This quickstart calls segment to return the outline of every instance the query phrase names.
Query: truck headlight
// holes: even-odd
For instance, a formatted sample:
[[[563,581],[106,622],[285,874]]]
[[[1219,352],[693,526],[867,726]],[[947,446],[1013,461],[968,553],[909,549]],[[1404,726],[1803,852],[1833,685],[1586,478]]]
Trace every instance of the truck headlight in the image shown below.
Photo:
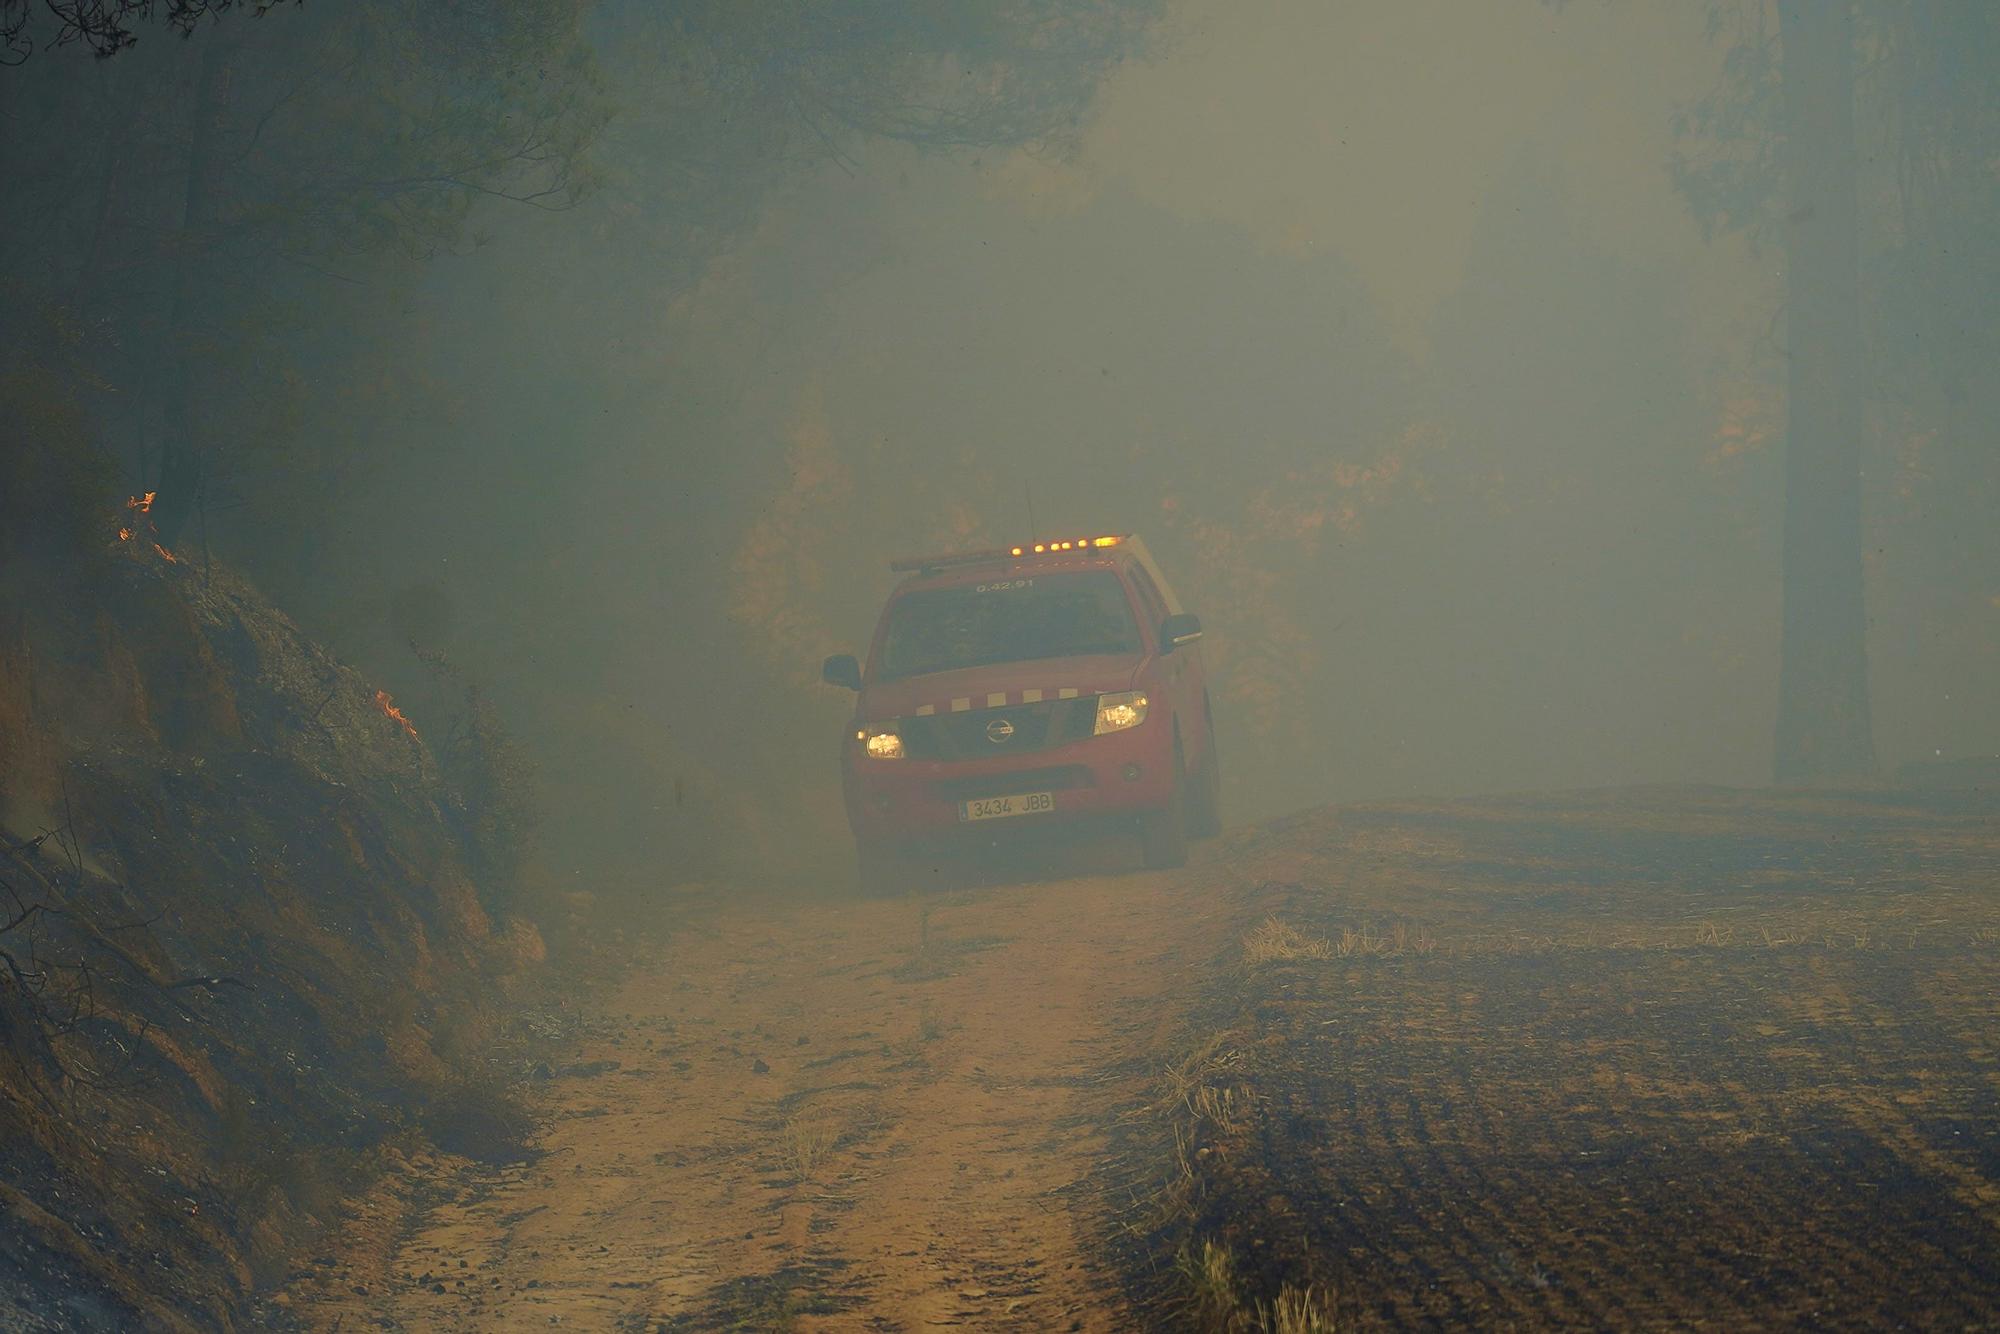
[[[870,758],[887,760],[905,758],[905,751],[902,739],[894,723],[876,727],[864,728],[857,730],[857,738],[862,744],[864,751]]]
[[[1147,715],[1148,699],[1143,692],[1134,691],[1103,695],[1099,697],[1093,735],[1099,735],[1131,728],[1143,722]]]

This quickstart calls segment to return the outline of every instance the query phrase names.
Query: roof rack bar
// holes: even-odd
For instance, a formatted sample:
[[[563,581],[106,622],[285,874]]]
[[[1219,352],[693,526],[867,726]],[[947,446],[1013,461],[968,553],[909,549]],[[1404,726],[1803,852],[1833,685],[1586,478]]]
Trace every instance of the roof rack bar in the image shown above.
[[[1010,554],[1006,548],[994,548],[986,550],[891,560],[889,568],[894,572],[907,572],[931,570],[952,566],[1008,559]]]

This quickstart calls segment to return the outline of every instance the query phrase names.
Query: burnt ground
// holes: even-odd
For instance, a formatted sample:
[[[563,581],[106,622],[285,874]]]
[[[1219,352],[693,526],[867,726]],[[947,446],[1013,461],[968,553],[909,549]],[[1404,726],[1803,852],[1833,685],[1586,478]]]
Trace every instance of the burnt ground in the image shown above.
[[[1950,794],[1794,799],[1684,790],[1441,805],[1405,804],[1313,813],[1265,832],[1242,858],[1264,878],[1241,902],[1260,929],[1193,1024],[1196,1058],[1161,1113],[1187,1146],[1177,1155],[1152,1138],[1175,1209],[1127,1253],[1136,1299],[1164,1312],[1190,1303],[1219,1324],[1292,1287],[1350,1326],[1982,1326],[2000,1317],[2000,822]]]
[[[250,1304],[339,1223],[346,1199],[411,1153],[449,1146],[489,1159],[517,1152],[507,1081],[517,1013],[541,992],[545,944],[494,867],[492,832],[507,827],[463,766],[466,747],[433,749],[370,680],[333,658],[232,570],[174,558],[149,542],[109,539],[83,539],[13,560],[0,583],[0,1330],[223,1330],[239,1327]]]
[[[1315,1310],[1345,1327],[1976,1326],[2000,1321],[2000,833],[1991,810],[1948,793],[1805,797],[1657,790],[1321,810],[1232,835],[1179,875],[1098,872],[898,899],[771,898],[714,887],[690,897],[682,926],[618,986],[536,1085],[540,1156],[498,1172],[438,1157],[371,1199],[336,1247],[265,1308],[269,1320],[312,1328],[502,1329],[1311,1328]],[[1293,1324],[1277,1323],[1270,1305],[1289,1289]]]

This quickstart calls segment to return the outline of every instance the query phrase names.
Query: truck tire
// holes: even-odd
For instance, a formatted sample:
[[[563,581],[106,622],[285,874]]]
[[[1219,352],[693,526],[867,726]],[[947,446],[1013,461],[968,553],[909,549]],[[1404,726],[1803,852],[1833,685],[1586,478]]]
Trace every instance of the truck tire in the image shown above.
[[[1180,743],[1176,736],[1175,745],[1175,781],[1164,808],[1144,814],[1140,822],[1140,841],[1143,865],[1148,869],[1170,869],[1184,866],[1188,860],[1187,783]]]
[[[1207,743],[1203,762],[1194,780],[1189,800],[1188,831],[1191,838],[1206,839],[1219,835],[1223,828],[1219,763],[1211,718],[1207,728]]]

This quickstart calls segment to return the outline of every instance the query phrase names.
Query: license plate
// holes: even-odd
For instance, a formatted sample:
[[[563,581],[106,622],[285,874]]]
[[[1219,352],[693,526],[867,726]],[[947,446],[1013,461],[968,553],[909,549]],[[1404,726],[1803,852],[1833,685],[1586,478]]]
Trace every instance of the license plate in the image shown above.
[[[1046,791],[993,797],[959,802],[959,817],[962,822],[975,821],[1052,812],[1054,808],[1053,794]]]

